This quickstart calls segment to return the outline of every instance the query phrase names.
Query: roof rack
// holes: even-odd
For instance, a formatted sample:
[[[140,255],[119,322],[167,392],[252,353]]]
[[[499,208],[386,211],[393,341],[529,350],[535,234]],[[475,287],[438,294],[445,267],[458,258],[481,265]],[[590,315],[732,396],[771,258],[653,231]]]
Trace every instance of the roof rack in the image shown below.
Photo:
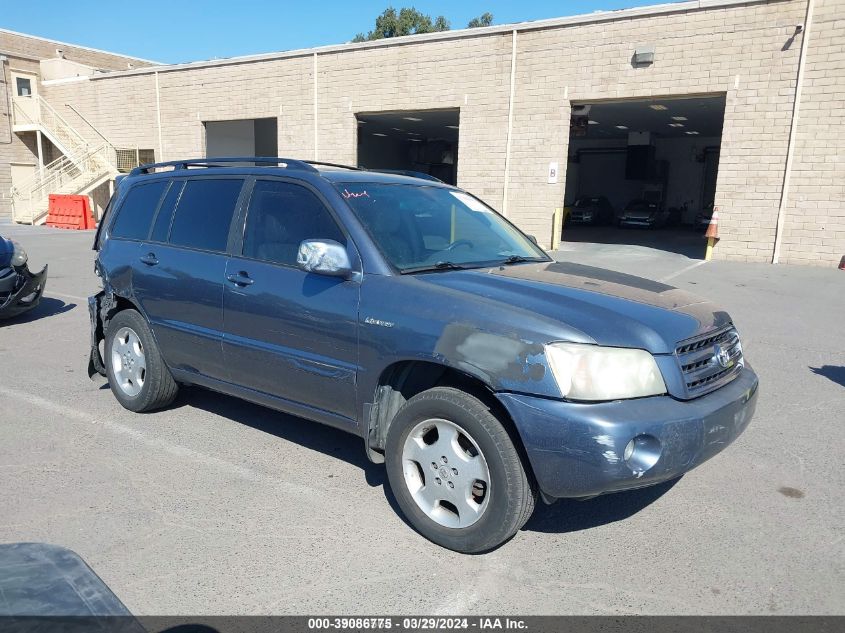
[[[256,166],[265,165],[314,172],[318,171],[307,161],[276,157],[216,157],[204,159],[192,159],[145,164],[135,168],[130,172],[130,176],[148,174],[155,169],[165,167],[171,167],[175,170],[186,170],[192,167],[224,167],[234,163],[252,163]]]
[[[305,160],[301,161],[309,165],[324,166],[345,169],[361,171],[365,171],[366,170],[360,167],[342,164],[327,162],[312,160]]]

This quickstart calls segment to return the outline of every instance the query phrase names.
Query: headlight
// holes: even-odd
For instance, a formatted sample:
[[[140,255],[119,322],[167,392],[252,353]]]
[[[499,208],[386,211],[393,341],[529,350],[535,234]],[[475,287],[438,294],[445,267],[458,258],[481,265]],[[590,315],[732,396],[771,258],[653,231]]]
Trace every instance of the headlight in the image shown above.
[[[12,266],[17,267],[21,267],[25,265],[28,260],[28,256],[26,252],[19,243],[12,241],[13,247],[13,254],[11,260]]]
[[[563,396],[568,399],[586,401],[600,401],[658,395],[666,392],[665,384],[654,357],[647,351],[638,349],[614,348],[583,344],[563,343],[553,343],[545,347],[547,359]]]

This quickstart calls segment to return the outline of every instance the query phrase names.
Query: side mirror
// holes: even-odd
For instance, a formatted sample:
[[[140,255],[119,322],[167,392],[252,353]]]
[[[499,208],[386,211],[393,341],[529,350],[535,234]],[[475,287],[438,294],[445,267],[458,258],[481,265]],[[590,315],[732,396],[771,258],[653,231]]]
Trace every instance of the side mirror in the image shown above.
[[[536,236],[532,235],[527,235],[528,239],[533,243],[536,245],[539,245],[537,240]]]
[[[335,240],[320,240],[314,239],[302,241],[298,250],[297,261],[298,266],[304,271],[316,274],[339,277],[347,279],[352,275],[352,266],[346,248]]]

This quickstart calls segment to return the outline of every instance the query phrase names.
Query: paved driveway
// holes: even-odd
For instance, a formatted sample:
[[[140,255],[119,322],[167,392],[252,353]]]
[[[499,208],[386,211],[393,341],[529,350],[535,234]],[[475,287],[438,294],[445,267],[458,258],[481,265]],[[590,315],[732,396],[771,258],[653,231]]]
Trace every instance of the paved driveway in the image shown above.
[[[140,614],[329,613],[721,613],[845,613],[842,500],[845,404],[845,274],[834,270],[711,263],[689,268],[691,261],[643,254],[629,260],[596,250],[563,251],[557,257],[595,264],[605,262],[627,272],[670,282],[716,300],[730,310],[743,334],[747,354],[762,378],[762,391],[756,419],[733,447],[673,484],[584,502],[567,501],[540,507],[525,529],[501,549],[483,556],[463,556],[440,549],[415,534],[397,515],[380,466],[368,464],[358,438],[200,389],[184,389],[173,408],[150,415],[134,415],[120,408],[102,379],[91,382],[86,375],[88,328],[85,298],[94,288],[90,234],[5,226],[0,229],[26,244],[34,264],[51,263],[47,297],[36,312],[0,327],[0,542],[43,541],[67,546],[83,556],[133,612]]]

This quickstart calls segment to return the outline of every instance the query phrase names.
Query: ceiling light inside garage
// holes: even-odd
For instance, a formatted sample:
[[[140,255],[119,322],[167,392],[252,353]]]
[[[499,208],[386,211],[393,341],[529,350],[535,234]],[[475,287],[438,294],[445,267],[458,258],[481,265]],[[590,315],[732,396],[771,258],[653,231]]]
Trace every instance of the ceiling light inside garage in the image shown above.
[[[675,128],[679,128],[684,127],[684,124],[682,123],[670,123],[669,126]]]
[[[408,121],[419,122],[423,120],[421,118],[413,117],[403,117],[403,119]]]
[[[681,116],[673,116],[672,119],[676,121],[686,121],[688,120],[687,117]]]
[[[616,128],[622,130],[627,130],[628,128],[627,126],[621,125],[617,125]]]
[[[699,135],[699,132],[697,131],[686,131],[685,134],[690,135]]]
[[[377,133],[372,133],[373,136],[384,137],[388,136],[387,135],[383,133],[381,133],[375,132]]]
[[[446,127],[450,129],[459,129],[459,126],[455,125],[447,125]]]
[[[404,131],[402,128],[393,127],[392,130],[401,132]]]
[[[669,109],[664,105],[658,104],[657,104],[653,104],[649,106],[651,109],[659,111],[664,111]]]
[[[422,142],[422,139],[415,138],[411,138],[406,140],[413,142]]]
[[[588,124],[593,125],[598,125],[599,123],[598,121],[590,120],[588,120]]]

